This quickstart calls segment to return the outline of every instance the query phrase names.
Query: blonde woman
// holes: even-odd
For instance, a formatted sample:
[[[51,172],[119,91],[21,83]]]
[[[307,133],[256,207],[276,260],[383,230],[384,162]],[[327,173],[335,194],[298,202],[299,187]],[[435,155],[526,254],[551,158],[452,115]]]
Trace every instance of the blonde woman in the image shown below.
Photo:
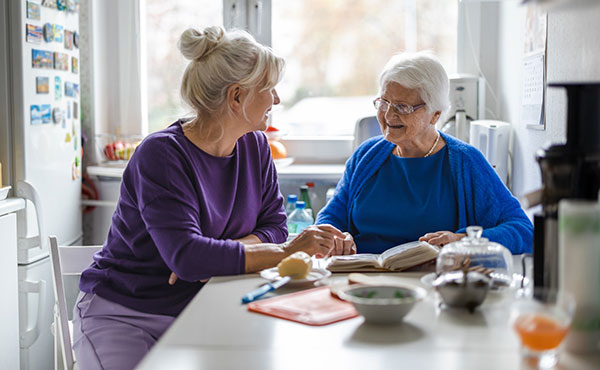
[[[275,87],[282,75],[284,61],[243,31],[225,32],[221,27],[210,27],[200,31],[188,29],[181,35],[178,46],[183,55],[190,61],[182,79],[181,92],[184,99],[196,112],[195,118],[179,120],[167,128],[148,136],[136,150],[124,172],[121,193],[106,243],[91,266],[83,272],[80,284],[81,293],[74,310],[74,347],[80,369],[131,369],[136,365],[210,277],[255,272],[275,265],[290,253],[302,250],[312,255],[350,252],[351,248],[340,231],[329,225],[312,226],[288,244],[283,198],[278,187],[277,176],[264,131],[271,106],[280,102]]]

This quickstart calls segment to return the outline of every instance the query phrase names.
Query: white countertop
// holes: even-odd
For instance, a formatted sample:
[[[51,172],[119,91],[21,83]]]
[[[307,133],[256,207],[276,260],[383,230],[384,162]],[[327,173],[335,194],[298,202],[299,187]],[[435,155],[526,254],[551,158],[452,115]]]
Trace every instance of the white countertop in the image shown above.
[[[248,311],[240,302],[241,296],[265,282],[257,274],[211,278],[141,363],[137,370],[176,368],[181,369],[397,369],[518,369],[522,365],[519,350],[519,340],[508,323],[510,298],[498,293],[488,297],[485,303],[472,314],[465,310],[440,309],[438,296],[430,290],[426,299],[416,305],[400,326],[364,324],[364,318],[359,317],[320,327],[309,326]],[[596,369],[600,356],[575,356],[566,352],[561,355],[561,369]],[[419,284],[420,273],[399,273],[395,274]],[[292,291],[283,287],[277,293],[282,294]],[[333,274],[338,278],[343,278],[343,274]]]
[[[0,203],[0,216],[18,211],[25,208],[26,204],[24,199],[20,198],[6,198],[8,199],[1,200]]]
[[[312,180],[328,180],[337,181],[343,174],[345,168],[344,164],[292,164],[292,165],[278,169],[278,175],[280,178],[289,179],[297,178],[302,179],[310,178]],[[113,164],[105,163],[88,167],[86,169],[89,175],[94,176],[116,178],[121,178],[125,169],[126,163],[117,163]]]

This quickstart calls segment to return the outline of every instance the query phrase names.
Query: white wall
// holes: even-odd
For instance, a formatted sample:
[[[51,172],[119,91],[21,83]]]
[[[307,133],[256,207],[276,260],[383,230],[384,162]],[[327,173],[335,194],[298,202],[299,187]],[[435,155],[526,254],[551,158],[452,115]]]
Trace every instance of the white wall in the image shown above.
[[[526,128],[521,122],[521,113],[523,44],[526,7],[515,1],[498,2],[461,2],[463,22],[469,22],[471,34],[469,39],[466,25],[459,25],[464,31],[459,38],[458,66],[460,72],[483,73],[489,85],[486,94],[486,118],[494,118],[512,123],[514,131],[512,151],[512,191],[518,197],[541,186],[540,169],[535,159],[535,152],[546,144],[566,141],[566,94],[562,89],[548,88],[546,92],[546,129],[542,131]],[[585,6],[562,9],[550,9],[548,15],[547,55],[546,60],[548,82],[600,81],[600,44],[597,39],[600,34],[600,2],[590,3]]]
[[[518,196],[541,187],[541,178],[539,166],[535,160],[535,153],[539,148],[548,143],[564,142],[566,138],[566,93],[560,89],[548,88],[546,95],[546,131],[530,130],[520,123],[521,107],[523,40],[526,7],[511,1],[494,4],[480,3],[482,17],[481,36],[482,44],[486,40],[497,45],[497,62],[489,61],[480,64],[483,70],[497,71],[488,82],[499,99],[497,105],[488,97],[488,109],[497,110],[499,119],[513,123],[514,133],[512,191]],[[586,5],[588,6],[571,9],[550,9],[548,16],[547,53],[547,82],[569,82],[600,81],[600,44],[598,40],[600,33],[600,3]],[[491,22],[486,22],[485,17],[493,17],[497,14],[498,28],[488,27]],[[485,60],[482,53],[480,60]]]

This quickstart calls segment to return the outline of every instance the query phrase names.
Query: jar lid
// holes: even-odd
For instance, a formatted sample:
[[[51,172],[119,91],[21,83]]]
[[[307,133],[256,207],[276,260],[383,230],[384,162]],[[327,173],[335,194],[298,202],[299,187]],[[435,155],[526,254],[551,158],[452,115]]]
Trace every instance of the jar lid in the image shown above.
[[[482,236],[484,229],[480,226],[469,226],[467,229],[467,236],[458,241],[449,244],[443,247],[436,261],[436,272],[440,274],[452,271],[467,269],[469,271],[473,271],[482,273],[496,280],[496,278],[505,281],[511,281],[513,271],[512,262],[512,255],[507,248]]]

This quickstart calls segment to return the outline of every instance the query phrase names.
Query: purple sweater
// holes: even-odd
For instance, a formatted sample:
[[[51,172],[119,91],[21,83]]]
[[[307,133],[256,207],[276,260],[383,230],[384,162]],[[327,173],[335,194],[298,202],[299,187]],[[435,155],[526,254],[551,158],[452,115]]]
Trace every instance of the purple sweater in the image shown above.
[[[105,245],[94,257],[94,263],[82,273],[80,287],[82,291],[96,294],[111,301],[142,312],[177,316],[204,284],[198,281],[213,276],[245,273],[245,254],[243,244],[232,240],[253,233],[264,242],[281,243],[287,239],[286,218],[276,172],[265,135],[261,132],[252,132],[239,139],[232,155],[225,157],[214,157],[200,150],[183,135],[181,120],[166,129],[149,135],[136,150],[123,174],[120,196]],[[179,278],[175,285],[168,285],[168,279],[172,270]]]

